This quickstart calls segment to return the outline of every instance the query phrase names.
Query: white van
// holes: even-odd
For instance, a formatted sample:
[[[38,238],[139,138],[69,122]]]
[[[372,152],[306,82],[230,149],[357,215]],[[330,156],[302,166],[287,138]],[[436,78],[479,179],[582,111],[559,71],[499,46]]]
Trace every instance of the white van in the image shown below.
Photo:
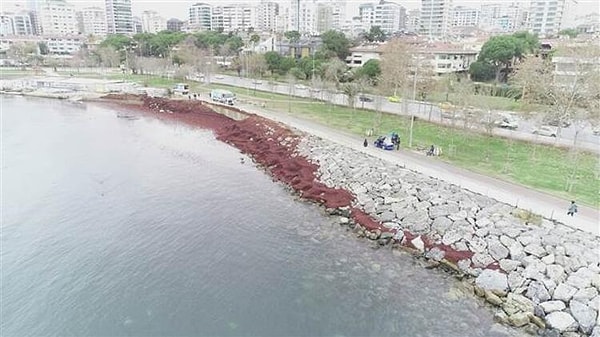
[[[229,91],[225,90],[217,89],[215,89],[211,91],[210,96],[212,100],[218,102],[230,105],[234,105],[236,99],[235,94]]]

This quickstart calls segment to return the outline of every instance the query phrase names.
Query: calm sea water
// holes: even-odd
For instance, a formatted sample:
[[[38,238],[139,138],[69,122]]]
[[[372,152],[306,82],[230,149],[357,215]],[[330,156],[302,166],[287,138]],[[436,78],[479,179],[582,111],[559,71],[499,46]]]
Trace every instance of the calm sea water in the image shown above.
[[[2,336],[487,336],[509,335],[493,324],[490,310],[479,306],[475,300],[463,295],[451,276],[416,265],[411,257],[393,255],[389,249],[374,250],[366,241],[355,238],[325,217],[318,208],[296,200],[247,160],[242,164],[239,151],[214,139],[211,132],[145,118],[131,121],[116,117],[117,112],[106,107],[18,97],[2,97],[2,275]]]

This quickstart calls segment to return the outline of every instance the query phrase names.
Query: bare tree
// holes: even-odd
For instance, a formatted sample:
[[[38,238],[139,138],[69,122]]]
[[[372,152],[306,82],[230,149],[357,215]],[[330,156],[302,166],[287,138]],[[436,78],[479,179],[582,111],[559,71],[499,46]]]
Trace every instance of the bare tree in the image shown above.
[[[381,76],[381,84],[383,88],[388,88],[394,96],[396,96],[407,88],[410,82],[410,77],[406,76],[411,72],[413,63],[413,55],[406,44],[399,40],[395,39],[386,43],[381,58],[380,66],[382,75]]]
[[[523,59],[516,65],[515,69],[509,78],[509,81],[513,84],[521,88],[521,100],[526,103],[539,103],[540,93],[544,90],[544,86],[548,83],[542,80],[551,81],[551,70],[547,61],[539,57],[531,56]]]

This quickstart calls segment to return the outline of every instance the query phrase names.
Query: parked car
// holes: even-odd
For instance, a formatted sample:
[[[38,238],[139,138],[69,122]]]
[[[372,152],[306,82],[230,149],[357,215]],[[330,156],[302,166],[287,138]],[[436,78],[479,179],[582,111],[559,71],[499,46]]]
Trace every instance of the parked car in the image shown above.
[[[297,89],[302,89],[300,90],[306,89],[308,88],[304,85],[300,84],[296,84],[295,87]]]
[[[596,136],[600,136],[600,127],[596,127],[592,129],[592,134]]]
[[[532,133],[538,135],[546,136],[551,137],[556,137],[557,135],[558,128],[554,126],[547,125],[543,125],[538,128],[535,128]]]
[[[401,97],[397,96],[390,96],[387,98],[389,102],[396,103],[400,103],[401,101]]]
[[[373,102],[373,98],[370,97],[365,95],[361,95],[360,97],[359,95],[359,101],[362,102]]]
[[[220,75],[216,75],[215,78],[218,79],[224,79],[224,76]]]
[[[517,119],[506,117],[503,118],[495,121],[494,120],[494,125],[498,127],[512,130],[516,130],[518,128],[519,124]]]
[[[258,80],[253,80],[252,83],[257,85],[261,85],[262,83],[262,81]]]
[[[210,96],[213,101],[219,102],[224,104],[233,105],[234,105],[236,98],[235,94],[230,91],[218,89],[215,89],[211,91]]]

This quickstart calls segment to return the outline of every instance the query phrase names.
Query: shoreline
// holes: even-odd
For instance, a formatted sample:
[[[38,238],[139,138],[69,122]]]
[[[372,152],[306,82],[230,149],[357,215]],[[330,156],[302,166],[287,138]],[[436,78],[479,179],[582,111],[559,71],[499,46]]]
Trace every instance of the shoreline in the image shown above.
[[[337,146],[312,135],[293,132],[289,127],[237,108],[201,101],[172,100],[132,95],[117,95],[92,100],[123,106],[166,119],[213,130],[216,138],[232,145],[251,157],[265,171],[304,199],[323,205],[329,215],[338,217],[339,224],[359,236],[375,241],[379,245],[405,249],[437,266],[449,270],[472,286],[473,292],[498,308],[495,318],[500,322],[522,328],[530,332],[552,336],[600,336],[598,309],[600,305],[600,272],[598,251],[600,240],[558,222],[542,218],[484,196],[343,147]],[[247,114],[246,118],[235,120],[217,112],[215,108],[233,111],[238,114]]]

